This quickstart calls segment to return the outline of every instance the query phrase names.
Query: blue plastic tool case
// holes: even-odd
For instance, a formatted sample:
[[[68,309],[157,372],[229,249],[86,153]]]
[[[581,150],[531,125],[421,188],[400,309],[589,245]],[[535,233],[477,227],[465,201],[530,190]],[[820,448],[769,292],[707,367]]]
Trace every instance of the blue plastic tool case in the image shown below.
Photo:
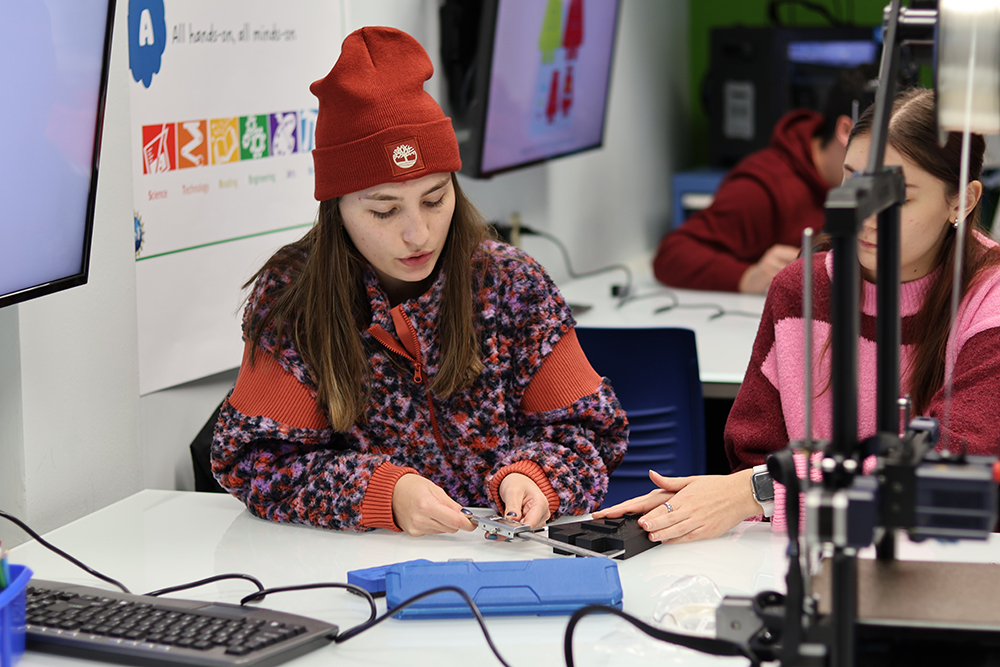
[[[375,597],[384,596],[386,591],[385,583],[387,570],[391,567],[414,563],[429,563],[433,562],[424,558],[400,563],[393,564],[349,571],[347,574],[348,579],[348,583],[358,586],[366,590]]]
[[[483,561],[415,562],[399,563],[386,568],[385,585],[387,608],[391,611],[404,601],[418,594],[440,586],[450,585],[460,587],[469,594],[483,615],[568,615],[587,604],[601,604],[621,609],[622,591],[616,562],[605,558],[554,558],[525,561]],[[401,619],[473,617],[471,610],[457,593],[443,592],[422,599],[393,615]]]

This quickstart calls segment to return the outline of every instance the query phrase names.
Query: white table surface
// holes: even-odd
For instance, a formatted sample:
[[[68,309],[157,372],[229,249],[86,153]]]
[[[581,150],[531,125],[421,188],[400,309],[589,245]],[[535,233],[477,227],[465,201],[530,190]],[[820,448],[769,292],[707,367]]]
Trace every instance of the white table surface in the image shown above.
[[[633,298],[620,307],[616,298],[611,295],[611,285],[624,283],[624,272],[614,271],[562,283],[558,286],[569,303],[591,305],[591,310],[574,316],[580,327],[680,327],[692,329],[695,333],[700,373],[705,397],[734,397],[743,378],[749,361],[764,305],[764,296],[669,288],[654,280],[647,258],[628,263],[634,273]],[[682,306],[657,314],[656,309],[676,302]],[[717,317],[711,317],[721,309],[727,314]]]
[[[274,524],[251,516],[237,499],[220,494],[146,490],[45,535],[48,540],[99,571],[121,581],[137,594],[226,572],[254,574],[267,587],[325,581],[346,582],[346,571],[415,559],[528,560],[538,558],[562,558],[543,545],[527,541],[505,542],[485,540],[481,532],[415,538],[382,530],[361,534],[335,532],[301,526]],[[724,593],[747,594],[763,589],[784,589],[784,535],[773,534],[765,524],[744,524],[720,539],[685,545],[661,545],[618,564],[626,612],[650,622],[659,593],[685,575],[708,574]],[[389,620],[342,644],[334,644],[294,660],[295,667],[339,665],[498,665],[474,620]],[[578,665],[662,664],[665,656],[685,664],[718,663],[715,659],[648,640],[620,619],[601,614],[583,620],[576,630],[574,656]],[[487,617],[487,625],[504,658],[514,667],[563,665],[562,644],[568,616]],[[368,603],[339,589],[275,594],[260,605],[318,618],[349,628],[367,619]],[[115,590],[32,541],[12,550],[11,561],[29,566],[36,577]],[[177,593],[173,597],[236,603],[254,589],[247,581],[231,580]],[[62,666],[85,663],[71,658],[28,651],[19,667]],[[742,666],[746,662],[729,657],[721,662]],[[379,599],[379,614],[385,612],[384,599]]]
[[[524,541],[510,542],[486,541],[480,532],[415,538],[382,530],[361,534],[335,532],[300,526],[276,524],[252,517],[237,499],[220,494],[146,490],[45,535],[52,543],[139,593],[227,572],[251,573],[269,587],[324,581],[345,581],[349,570],[415,559],[521,560],[559,557],[543,545]],[[724,594],[750,594],[762,590],[784,591],[786,536],[771,532],[769,524],[747,522],[717,539],[687,544],[661,545],[618,564],[626,612],[651,623],[660,594],[684,576],[701,574],[710,578]],[[333,644],[294,660],[294,667],[434,665],[498,665],[473,620],[389,620],[342,644]],[[656,665],[747,664],[740,658],[717,659],[652,641],[615,617],[600,615],[586,618],[575,630],[576,665]],[[568,616],[526,617],[487,617],[488,627],[504,658],[514,667],[563,665],[562,643]],[[326,620],[346,629],[367,619],[367,603],[343,591],[330,589],[273,595],[261,605]],[[1000,563],[1000,536],[993,534],[988,542],[914,544],[901,539],[898,552],[901,559],[964,562]],[[32,541],[12,550],[11,561],[29,566],[36,577],[113,589]],[[247,581],[224,581],[173,595],[177,597],[236,603],[253,589]],[[19,667],[62,667],[95,663],[28,651]],[[378,600],[379,613],[384,612],[384,600]],[[862,557],[874,557],[869,548]]]

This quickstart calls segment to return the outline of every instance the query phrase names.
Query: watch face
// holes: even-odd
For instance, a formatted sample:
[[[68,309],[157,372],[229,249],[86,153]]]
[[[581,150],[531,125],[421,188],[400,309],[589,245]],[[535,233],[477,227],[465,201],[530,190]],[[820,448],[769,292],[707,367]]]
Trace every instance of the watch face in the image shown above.
[[[772,477],[767,473],[761,473],[753,476],[754,493],[755,499],[759,502],[766,502],[773,501],[774,497],[774,487]]]

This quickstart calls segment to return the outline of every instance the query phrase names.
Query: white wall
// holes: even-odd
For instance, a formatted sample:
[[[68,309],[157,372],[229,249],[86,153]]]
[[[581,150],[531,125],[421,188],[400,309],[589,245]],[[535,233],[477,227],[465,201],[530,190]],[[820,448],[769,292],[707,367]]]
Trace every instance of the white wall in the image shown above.
[[[21,391],[20,351],[19,334],[19,313],[17,307],[0,308],[0,463],[0,509],[22,519],[26,516],[25,497],[23,431],[23,405]],[[20,533],[4,521],[0,521],[0,540],[6,544],[14,544],[13,536]]]
[[[134,253],[131,214],[131,147],[129,141],[126,2],[119,0],[102,158],[90,284],[0,312],[0,498],[0,506],[24,517],[37,529],[46,531],[143,488],[194,489],[188,445],[232,385],[236,372],[227,372],[145,396],[138,396]],[[554,234],[566,243],[577,271],[623,261],[650,250],[668,226],[670,176],[687,153],[683,98],[688,88],[688,0],[623,0],[604,148],[479,182],[463,178],[463,187],[490,219],[507,219],[513,211],[521,214],[524,224]],[[391,25],[412,33],[429,51],[438,72],[426,87],[439,100],[445,97],[438,53],[437,0],[343,0],[348,32],[363,25]],[[544,240],[528,237],[523,244],[558,280],[566,276],[558,250]],[[0,523],[0,540],[20,541],[20,532]]]

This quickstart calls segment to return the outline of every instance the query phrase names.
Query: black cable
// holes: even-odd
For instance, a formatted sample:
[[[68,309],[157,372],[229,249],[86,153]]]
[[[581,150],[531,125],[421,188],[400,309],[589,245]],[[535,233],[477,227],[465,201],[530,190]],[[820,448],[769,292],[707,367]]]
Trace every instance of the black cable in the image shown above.
[[[345,631],[336,637],[335,642],[340,643],[346,641],[378,624],[416,602],[426,597],[443,592],[454,592],[461,596],[472,612],[481,629],[487,644],[502,665],[506,667],[511,667],[503,658],[493,641],[488,631],[482,614],[472,599],[466,591],[456,586],[441,586],[416,595],[404,601],[378,618]]]
[[[610,265],[582,273],[578,273],[573,269],[571,260],[566,246],[555,236],[546,232],[540,231],[524,226],[519,226],[519,233],[526,235],[536,235],[548,240],[557,246],[563,258],[568,275],[574,279],[589,277],[614,270],[622,270],[626,275],[626,283],[619,295],[618,308],[625,304],[632,290],[633,280],[633,273],[627,265],[621,264]],[[513,229],[510,225],[494,222],[489,224],[499,237],[506,240],[510,240]]]
[[[840,0],[831,0],[831,4],[832,10],[835,14],[839,14],[844,24],[848,23],[846,13],[841,5]]]
[[[679,305],[679,300],[676,294],[672,290],[665,288],[652,292],[641,294],[629,295],[623,299],[621,305],[626,305],[635,301],[646,299],[661,297],[668,297],[673,301],[673,305]]]
[[[682,304],[678,303],[664,306],[654,309],[653,314],[658,314],[676,309],[713,309],[718,311],[710,317],[716,317],[725,312],[725,309],[718,304],[706,303]]]
[[[596,613],[609,613],[622,618],[647,635],[655,639],[715,656],[745,656],[753,667],[758,667],[759,661],[746,646],[726,640],[675,633],[654,627],[616,608],[603,605],[589,605],[579,609],[571,616],[564,635],[564,654],[567,667],[574,667],[572,652],[572,636],[575,627],[584,616]]]
[[[567,248],[557,237],[549,233],[521,226],[519,233],[529,235],[536,235],[548,240],[557,246],[563,257],[569,276],[574,279],[584,278],[615,270],[622,270],[626,275],[626,284],[619,296],[619,308],[631,292],[633,281],[633,275],[631,269],[625,264],[614,264],[578,274],[573,268]]]
[[[250,575],[239,573],[227,573],[216,575],[196,581],[164,588],[147,593],[144,595],[154,597],[184,590],[226,579],[242,579],[252,582],[257,588],[259,592],[265,590],[263,584],[256,578]]]
[[[0,509],[0,517],[7,519],[19,527],[40,544],[60,556],[99,579],[116,586],[126,594],[133,594],[124,584],[91,568],[74,557],[48,542],[22,521]],[[144,594],[152,597],[187,589],[192,588],[219,580],[239,578],[250,581],[256,585],[259,591],[265,589],[260,581],[250,575],[234,573],[216,575],[197,581],[166,588]]]
[[[658,314],[677,309],[713,309],[717,311],[707,317],[711,321],[727,315],[741,316],[755,318],[760,318],[762,314],[753,312],[734,309],[728,310],[718,304],[708,303],[680,304],[675,295],[669,295],[674,299],[674,303],[659,307],[653,310],[653,314]]]
[[[1,510],[0,511],[0,517],[12,522],[19,527],[41,545],[57,554],[93,576],[117,587],[127,594],[131,594],[131,591],[122,583],[88,566],[77,559],[48,542],[23,522],[15,517]]]
[[[316,583],[286,586],[260,590],[241,599],[240,605],[244,605],[261,600],[268,595],[273,593],[288,592],[324,588],[340,588],[365,599],[369,603],[370,615],[366,621],[357,627],[370,623],[376,618],[377,611],[374,599],[368,591],[354,584],[335,582]]]
[[[816,2],[809,0],[771,0],[768,6],[768,14],[772,25],[780,27],[784,26],[784,21],[782,21],[779,15],[778,10],[781,5],[801,6],[802,8],[810,10],[820,15],[828,21],[831,26],[845,26],[846,22],[833,15],[828,8]]]
[[[709,316],[709,320],[713,320],[723,316],[733,315],[736,316],[742,316],[760,319],[761,314],[750,311],[734,310],[723,310]]]

